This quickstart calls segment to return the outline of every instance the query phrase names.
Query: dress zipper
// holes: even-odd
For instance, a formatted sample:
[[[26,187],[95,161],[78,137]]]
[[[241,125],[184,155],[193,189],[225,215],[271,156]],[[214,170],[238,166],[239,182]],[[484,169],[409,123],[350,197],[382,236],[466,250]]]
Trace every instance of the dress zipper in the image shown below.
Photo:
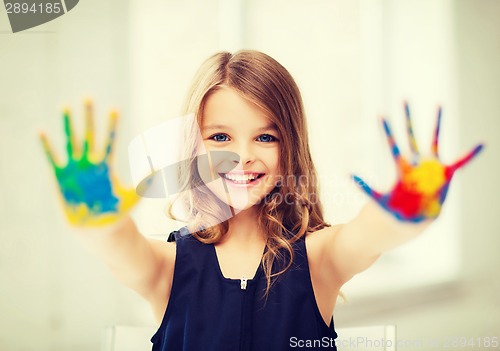
[[[246,290],[247,284],[247,278],[245,276],[242,276],[241,280],[240,278],[240,286],[242,290]]]
[[[247,279],[244,275],[240,280],[240,287],[242,291],[243,296],[241,301],[242,303],[241,308],[241,322],[240,343],[239,351],[243,351],[247,350],[248,347],[246,339],[246,331],[247,325],[245,324],[249,321],[246,320],[246,306],[247,284]]]

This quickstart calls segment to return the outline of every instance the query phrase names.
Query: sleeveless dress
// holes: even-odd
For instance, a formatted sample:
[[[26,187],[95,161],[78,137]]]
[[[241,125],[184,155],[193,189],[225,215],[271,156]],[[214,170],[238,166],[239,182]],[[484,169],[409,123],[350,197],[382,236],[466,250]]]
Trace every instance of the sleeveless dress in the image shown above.
[[[274,351],[298,349],[305,350],[336,350],[335,343],[336,334],[332,318],[329,327],[324,321],[317,306],[311,281],[304,238],[297,241],[293,246],[295,255],[293,265],[276,280],[266,300],[264,293],[267,284],[261,263],[252,279],[233,279],[224,277],[220,268],[214,245],[201,243],[184,227],[177,231],[172,232],[169,237],[169,241],[176,241],[176,256],[172,287],[168,305],[160,327],[151,339],[154,351]]]

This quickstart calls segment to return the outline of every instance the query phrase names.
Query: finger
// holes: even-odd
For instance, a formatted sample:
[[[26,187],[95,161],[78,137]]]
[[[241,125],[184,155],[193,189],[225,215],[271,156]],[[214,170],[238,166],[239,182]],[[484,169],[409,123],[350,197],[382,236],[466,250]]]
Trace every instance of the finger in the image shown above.
[[[92,153],[94,146],[94,127],[93,110],[92,101],[89,99],[87,99],[84,104],[85,114],[85,137],[83,149],[83,157],[87,157],[88,153]]]
[[[418,157],[419,155],[418,145],[417,145],[413,130],[413,128],[410,113],[408,104],[405,100],[404,105],[404,106],[406,118],[407,131],[411,150],[414,158]]]
[[[64,122],[64,126],[66,138],[66,149],[68,157],[68,161],[71,159],[73,159],[76,152],[74,132],[72,127],[72,123],[69,109],[65,109],[63,114]]]
[[[433,155],[437,158],[439,158],[438,144],[440,128],[442,109],[440,105],[438,108],[437,120],[434,135],[433,142],[431,147]]]
[[[110,114],[108,139],[106,143],[105,155],[104,158],[106,160],[110,159],[112,157],[113,147],[114,142],[115,138],[117,125],[118,115],[117,111],[113,110]]]
[[[58,167],[55,155],[48,139],[44,132],[38,132],[38,135],[45,153],[47,157],[49,162],[54,169]]]
[[[447,172],[451,178],[451,176],[455,171],[464,166],[469,162],[483,149],[484,145],[483,144],[479,144],[476,146],[468,153],[452,165],[447,167]]]
[[[444,184],[444,185],[441,189],[439,193],[439,202],[440,204],[444,203],[445,200],[449,189],[450,182],[448,182]]]
[[[357,185],[361,187],[364,192],[370,197],[377,201],[378,203],[381,198],[382,198],[382,194],[370,188],[370,186],[363,180],[359,177],[355,175],[351,175],[351,178],[355,181]]]
[[[393,156],[398,164],[401,158],[400,152],[398,147],[393,136],[388,123],[383,117],[382,121],[384,128],[385,133],[387,137],[387,139],[391,148],[391,152]]]

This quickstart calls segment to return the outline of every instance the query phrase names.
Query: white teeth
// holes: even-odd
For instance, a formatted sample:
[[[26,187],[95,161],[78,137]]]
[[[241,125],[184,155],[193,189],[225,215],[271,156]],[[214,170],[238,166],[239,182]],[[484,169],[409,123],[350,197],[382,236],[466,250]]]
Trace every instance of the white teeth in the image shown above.
[[[259,174],[250,174],[242,175],[228,174],[224,174],[224,177],[229,180],[237,182],[247,182],[253,180],[257,178]]]

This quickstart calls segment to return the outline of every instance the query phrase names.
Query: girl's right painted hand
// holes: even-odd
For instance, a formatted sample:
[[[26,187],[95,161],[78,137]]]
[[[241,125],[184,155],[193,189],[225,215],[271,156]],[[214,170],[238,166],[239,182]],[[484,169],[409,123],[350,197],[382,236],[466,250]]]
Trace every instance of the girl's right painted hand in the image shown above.
[[[117,177],[113,174],[110,163],[112,158],[112,153],[116,130],[118,115],[115,110],[110,113],[108,138],[103,152],[94,152],[94,137],[92,105],[89,100],[85,104],[85,121],[86,127],[83,147],[78,147],[74,135],[69,111],[65,110],[63,115],[66,140],[67,163],[63,165],[57,160],[51,147],[48,139],[44,132],[39,132],[39,137],[54,173],[58,184],[65,214],[70,223],[75,226],[84,227],[91,227],[100,226],[116,222],[131,209],[136,205],[140,198],[133,188],[127,188],[123,187]]]

